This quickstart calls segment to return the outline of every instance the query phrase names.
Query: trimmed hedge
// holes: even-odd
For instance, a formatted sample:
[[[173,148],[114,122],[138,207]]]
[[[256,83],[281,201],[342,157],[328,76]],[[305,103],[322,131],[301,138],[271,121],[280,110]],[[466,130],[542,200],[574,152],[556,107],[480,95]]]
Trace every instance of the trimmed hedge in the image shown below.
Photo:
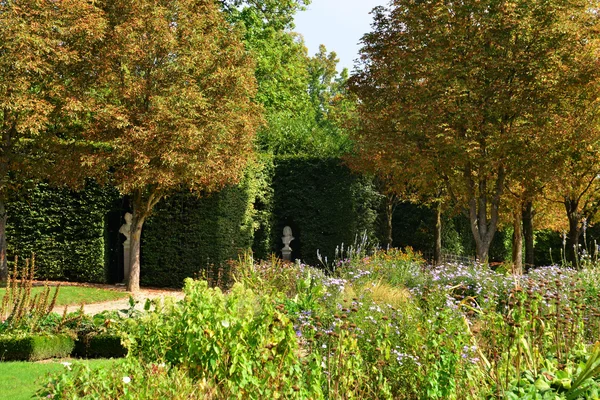
[[[272,237],[272,250],[279,256],[283,246],[281,239],[283,229],[286,225],[291,226],[294,238],[290,246],[293,250],[292,257],[313,265],[319,265],[317,250],[321,254],[322,258],[332,262],[335,256],[335,249],[342,244],[349,246],[365,233],[370,240],[375,241],[377,213],[382,197],[376,190],[372,181],[366,177],[354,174],[345,166],[339,158],[319,158],[299,156],[276,157],[273,181],[274,199],[273,209],[275,222]]]
[[[120,336],[108,334],[98,334],[96,335],[80,335],[75,343],[72,355],[77,357],[86,358],[118,358],[125,357],[128,352],[127,348],[122,344]]]
[[[142,285],[165,287],[182,287],[184,278],[206,275],[208,279],[218,284],[227,284],[227,260],[237,259],[240,254],[251,249],[254,243],[255,231],[261,228],[264,235],[269,232],[269,213],[266,205],[261,205],[262,209],[258,210],[254,208],[259,192],[269,185],[264,179],[268,174],[260,163],[250,167],[240,184],[226,187],[220,192],[206,195],[199,198],[191,193],[177,193],[163,200],[156,206],[153,215],[146,222],[142,231],[141,254],[141,262],[142,266],[140,280]],[[264,222],[254,220],[258,214]],[[221,280],[217,282],[219,275]]]
[[[108,211],[119,198],[118,192],[113,188],[103,188],[91,183],[81,192],[52,188],[45,184],[41,184],[25,189],[22,193],[19,201],[12,201],[7,204],[8,218],[7,229],[8,253],[11,257],[17,255],[22,259],[29,258],[33,251],[36,255],[37,279],[95,282],[105,282],[107,277],[105,242],[105,217]]]
[[[30,336],[18,337],[10,336],[0,337],[0,361],[34,361],[52,358],[68,357],[74,349],[75,343],[74,339],[67,335],[61,335],[43,336],[39,335],[37,336]]]

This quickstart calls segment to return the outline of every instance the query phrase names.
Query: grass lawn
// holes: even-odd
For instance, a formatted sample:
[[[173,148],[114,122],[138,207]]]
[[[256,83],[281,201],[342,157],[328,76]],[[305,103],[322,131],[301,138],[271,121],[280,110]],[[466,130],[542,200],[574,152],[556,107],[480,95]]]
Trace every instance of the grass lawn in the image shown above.
[[[0,394],[0,398],[14,400],[31,399],[37,390],[43,386],[45,377],[50,373],[59,372],[67,368],[60,363],[64,361],[73,362],[80,362],[87,363],[93,368],[110,368],[112,364],[118,361],[113,359],[79,360],[63,359],[65,360],[55,360],[47,362],[0,362]]]
[[[124,292],[90,287],[74,286],[61,286],[56,304],[59,306],[64,305],[74,305],[95,303],[126,298],[128,297],[128,293]],[[32,297],[43,290],[43,287],[34,287],[32,290]],[[0,300],[2,299],[5,293],[6,289],[2,288],[0,291]],[[52,288],[50,296],[53,296],[54,292],[54,288]]]

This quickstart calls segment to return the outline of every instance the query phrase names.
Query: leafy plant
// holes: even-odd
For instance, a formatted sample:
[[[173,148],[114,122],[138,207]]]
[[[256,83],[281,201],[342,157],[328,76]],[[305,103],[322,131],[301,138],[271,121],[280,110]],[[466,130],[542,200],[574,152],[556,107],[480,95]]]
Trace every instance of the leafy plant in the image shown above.
[[[27,259],[23,270],[18,269],[18,257],[13,266],[13,270],[9,275],[7,287],[0,306],[0,317],[7,316],[0,325],[0,332],[21,331],[38,332],[44,329],[59,332],[65,325],[79,320],[82,313],[68,315],[66,306],[62,319],[58,320],[53,312],[60,287],[60,283],[55,289],[52,295],[50,287],[46,284],[41,292],[32,297],[32,290],[35,273],[35,258],[33,254],[31,259]]]

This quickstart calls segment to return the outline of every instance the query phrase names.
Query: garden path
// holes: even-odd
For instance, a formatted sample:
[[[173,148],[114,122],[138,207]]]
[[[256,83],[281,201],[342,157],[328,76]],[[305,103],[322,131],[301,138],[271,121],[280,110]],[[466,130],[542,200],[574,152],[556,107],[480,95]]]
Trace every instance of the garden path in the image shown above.
[[[147,298],[151,300],[158,298],[165,299],[166,297],[170,297],[177,301],[184,298],[184,294],[182,290],[159,288],[141,288],[140,291],[133,296],[137,302],[136,309],[142,311]],[[84,313],[92,315],[105,311],[129,309],[129,297],[122,299],[97,303],[85,304],[84,307]],[[126,292],[125,286],[119,285],[104,285],[99,284],[95,285],[86,285],[91,286]],[[81,306],[79,305],[68,306],[68,312],[73,312],[78,310]],[[62,314],[64,311],[64,306],[56,306],[53,311]]]

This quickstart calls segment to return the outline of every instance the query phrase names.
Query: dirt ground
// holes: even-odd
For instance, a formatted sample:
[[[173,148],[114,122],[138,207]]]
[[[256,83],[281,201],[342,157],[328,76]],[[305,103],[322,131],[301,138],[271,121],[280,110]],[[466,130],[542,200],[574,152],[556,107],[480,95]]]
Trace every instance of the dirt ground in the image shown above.
[[[184,298],[182,290],[161,288],[141,288],[141,290],[133,296],[137,302],[136,309],[142,310],[147,299],[151,299],[171,297],[175,300],[180,300]],[[106,310],[116,310],[129,309],[129,296],[124,299],[84,305],[84,312],[91,315],[99,313]],[[126,292],[125,285],[94,284],[85,284],[64,282],[60,282],[62,286],[85,286],[105,289]],[[68,312],[72,312],[79,309],[81,305],[73,305],[68,307]],[[59,306],[54,309],[56,313],[64,313],[64,306]],[[51,285],[58,284],[59,282],[48,282]],[[45,284],[46,282],[35,282],[41,285]]]

